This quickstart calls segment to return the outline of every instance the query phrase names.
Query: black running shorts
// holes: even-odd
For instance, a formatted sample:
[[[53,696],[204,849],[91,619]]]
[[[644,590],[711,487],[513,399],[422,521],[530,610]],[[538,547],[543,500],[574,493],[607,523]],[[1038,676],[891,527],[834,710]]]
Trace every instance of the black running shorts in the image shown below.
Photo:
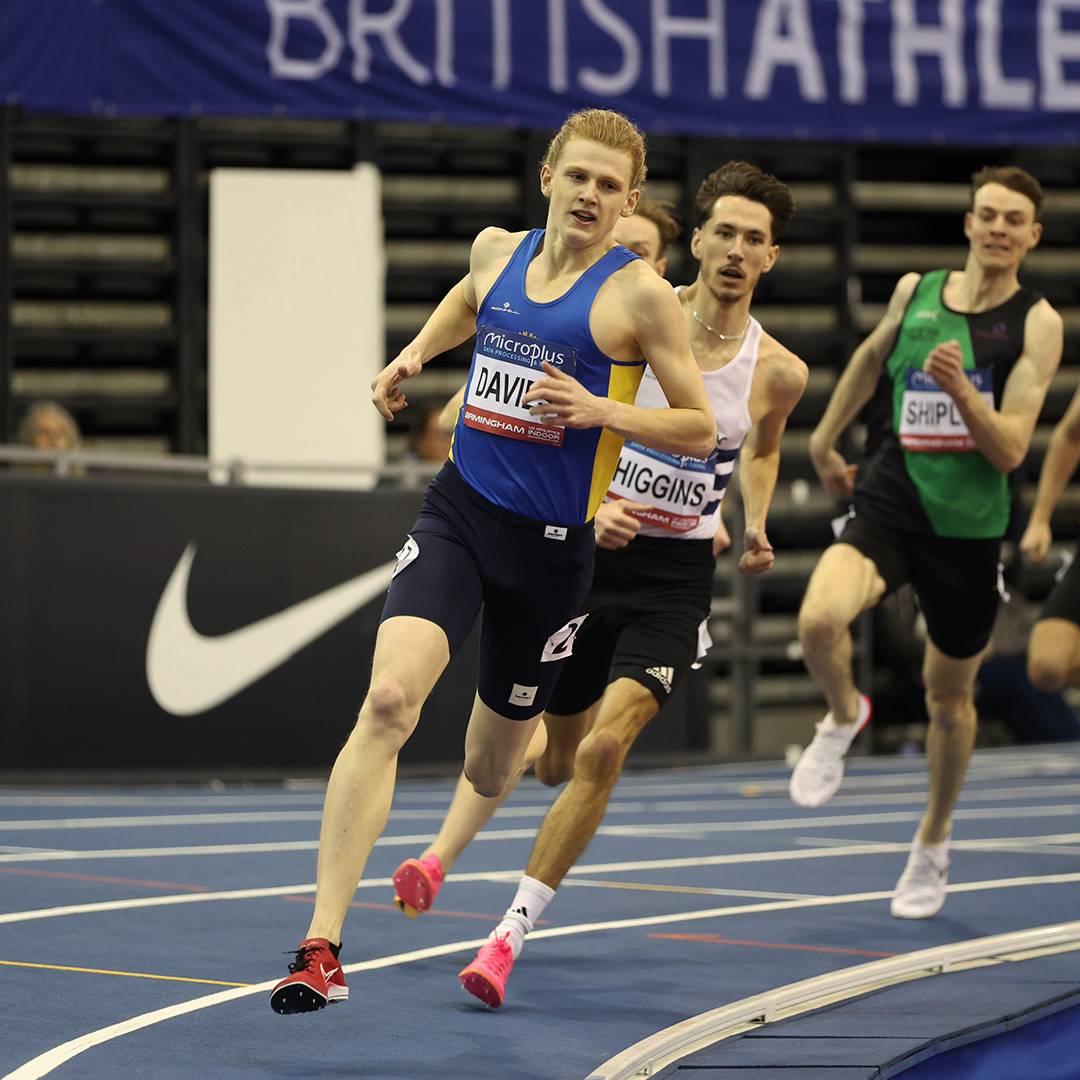
[[[481,700],[497,714],[522,721],[543,712],[557,680],[562,659],[571,652],[591,580],[595,547],[593,523],[566,526],[535,521],[494,505],[470,487],[450,461],[431,482],[417,520],[401,550],[381,619],[412,615],[438,624],[446,633],[452,657],[468,635],[483,605],[477,692]]]
[[[1039,620],[1050,619],[1063,619],[1080,627],[1080,559],[1074,557],[1072,562],[1061,579],[1057,582],[1046,601]]]
[[[710,611],[715,562],[709,540],[680,540],[637,536],[627,547],[612,551],[598,548],[593,586],[585,605],[587,618],[575,637],[572,656],[564,663],[548,712],[564,716],[583,712],[601,698],[608,684],[623,676],[641,683],[663,704],[699,655],[700,631]]]
[[[942,653],[954,659],[966,659],[982,651],[989,641],[1000,598],[999,573],[1000,539],[945,538],[927,534],[907,532],[875,523],[863,516],[849,518],[837,542],[853,546],[873,562],[886,585],[886,596],[909,582],[918,599],[926,624],[929,638]]]

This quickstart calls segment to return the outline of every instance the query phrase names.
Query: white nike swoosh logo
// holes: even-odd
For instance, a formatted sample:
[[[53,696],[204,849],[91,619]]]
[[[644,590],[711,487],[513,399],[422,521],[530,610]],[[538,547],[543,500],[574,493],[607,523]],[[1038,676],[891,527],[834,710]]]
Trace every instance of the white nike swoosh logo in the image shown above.
[[[176,716],[189,716],[211,709],[240,692],[292,657],[295,653],[387,589],[395,564],[393,560],[266,618],[226,634],[208,638],[192,627],[187,606],[188,581],[197,546],[189,543],[165,586],[151,624],[146,655],[146,674],[151,693],[162,709]]]

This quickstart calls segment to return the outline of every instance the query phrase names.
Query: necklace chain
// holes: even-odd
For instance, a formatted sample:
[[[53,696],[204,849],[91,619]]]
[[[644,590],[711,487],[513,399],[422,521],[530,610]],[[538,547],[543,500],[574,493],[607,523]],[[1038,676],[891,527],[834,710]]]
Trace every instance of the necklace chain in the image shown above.
[[[749,329],[750,319],[748,318],[747,322],[742,331],[738,334],[725,334],[718,331],[708,323],[691,307],[691,313],[695,320],[705,328],[708,332],[712,334],[720,340],[727,341],[739,340],[743,338]]]

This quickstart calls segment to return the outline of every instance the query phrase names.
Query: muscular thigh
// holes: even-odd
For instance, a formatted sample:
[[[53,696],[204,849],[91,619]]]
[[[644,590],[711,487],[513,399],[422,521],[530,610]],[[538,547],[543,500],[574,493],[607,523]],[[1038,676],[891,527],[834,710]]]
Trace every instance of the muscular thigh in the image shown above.
[[[849,542],[845,532],[845,536],[824,551],[812,574],[802,603],[802,612],[809,614],[831,614],[846,624],[880,601],[885,595],[903,583],[898,569],[886,563],[879,551],[873,555]],[[890,590],[887,572],[895,583]]]

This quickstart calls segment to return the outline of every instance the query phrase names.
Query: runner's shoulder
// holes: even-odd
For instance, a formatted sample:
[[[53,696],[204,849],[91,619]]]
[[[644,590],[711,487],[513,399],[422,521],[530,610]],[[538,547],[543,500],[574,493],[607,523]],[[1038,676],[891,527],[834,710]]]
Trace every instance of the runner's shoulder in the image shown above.
[[[524,231],[511,232],[499,227],[492,226],[484,229],[476,236],[472,244],[470,261],[474,267],[478,264],[484,264],[503,258],[508,258],[528,234]]]
[[[924,275],[919,272],[912,271],[905,274],[898,280],[890,299],[890,310],[897,304],[901,309],[907,306]]]
[[[1027,328],[1045,332],[1063,332],[1064,321],[1062,316],[1045,297],[1041,297],[1029,308],[1026,319]]]
[[[763,330],[758,355],[757,368],[766,379],[770,397],[780,400],[799,400],[806,387],[809,375],[808,365],[800,358],[771,335]]]
[[[649,318],[665,313],[681,318],[681,306],[674,287],[641,259],[635,259],[609,278],[621,301],[633,315]]]

